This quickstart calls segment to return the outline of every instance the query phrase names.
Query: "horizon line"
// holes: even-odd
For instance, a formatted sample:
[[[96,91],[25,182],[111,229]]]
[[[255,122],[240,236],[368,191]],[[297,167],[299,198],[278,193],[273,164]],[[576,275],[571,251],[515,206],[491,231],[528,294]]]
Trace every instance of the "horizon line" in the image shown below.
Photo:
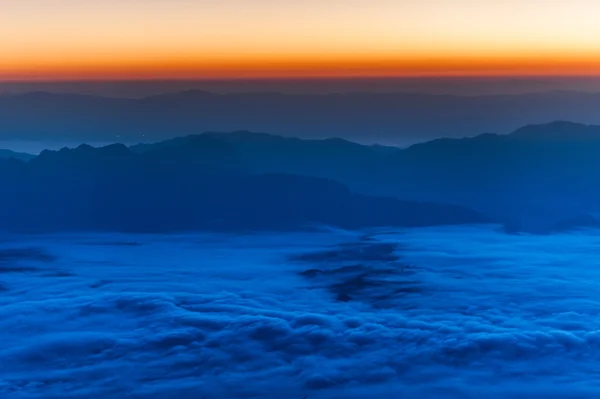
[[[133,82],[225,82],[248,81],[262,82],[281,81],[342,81],[347,80],[351,81],[372,80],[491,80],[518,80],[545,79],[600,79],[600,72],[585,74],[578,73],[572,74],[566,73],[562,74],[552,73],[526,73],[516,74],[502,73],[456,74],[432,74],[424,73],[420,74],[360,75],[321,75],[259,76],[233,76],[229,77],[207,76],[184,76],[180,77],[174,76],[170,77],[162,76],[149,77],[141,76],[120,76],[114,77],[110,76],[64,77],[37,77],[0,78],[0,84],[21,83],[110,83]]]

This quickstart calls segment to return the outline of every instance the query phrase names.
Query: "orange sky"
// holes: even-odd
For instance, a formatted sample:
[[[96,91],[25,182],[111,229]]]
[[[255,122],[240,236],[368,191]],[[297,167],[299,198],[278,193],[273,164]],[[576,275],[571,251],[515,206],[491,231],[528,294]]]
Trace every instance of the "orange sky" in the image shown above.
[[[600,75],[600,1],[594,0],[283,0],[0,0],[0,80],[203,78],[396,76],[451,75],[487,76],[492,75]]]

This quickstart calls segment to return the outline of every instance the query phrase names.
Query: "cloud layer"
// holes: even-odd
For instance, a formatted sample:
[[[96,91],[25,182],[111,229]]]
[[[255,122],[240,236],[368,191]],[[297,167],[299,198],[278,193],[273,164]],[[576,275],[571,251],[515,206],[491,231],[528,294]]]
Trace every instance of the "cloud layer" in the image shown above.
[[[600,236],[593,233],[549,236],[508,236],[486,227],[411,230],[362,236],[341,232],[238,236],[201,235],[157,236],[108,235],[33,237],[1,237],[0,261],[0,396],[15,398],[301,398],[344,398],[417,396],[425,398],[532,397],[536,398],[598,397],[597,366],[600,356],[600,293],[596,285],[600,272]],[[358,272],[364,282],[345,299],[332,289],[355,277]],[[395,256],[358,256],[355,248],[374,245],[392,249]],[[350,249],[356,256],[324,259],[317,254]],[[413,290],[397,289],[407,282],[420,288]],[[303,273],[310,269],[321,270],[316,275]]]

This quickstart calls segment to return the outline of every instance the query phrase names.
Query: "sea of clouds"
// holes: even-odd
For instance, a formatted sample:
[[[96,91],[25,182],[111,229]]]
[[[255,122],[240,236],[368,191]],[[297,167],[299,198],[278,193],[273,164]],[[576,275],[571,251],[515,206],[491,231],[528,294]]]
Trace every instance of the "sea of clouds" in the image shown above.
[[[0,236],[0,398],[20,399],[125,398],[177,399],[246,398],[499,398],[599,398],[600,390],[600,231],[544,236],[502,234],[494,225],[363,232],[332,231],[266,234],[104,235]]]

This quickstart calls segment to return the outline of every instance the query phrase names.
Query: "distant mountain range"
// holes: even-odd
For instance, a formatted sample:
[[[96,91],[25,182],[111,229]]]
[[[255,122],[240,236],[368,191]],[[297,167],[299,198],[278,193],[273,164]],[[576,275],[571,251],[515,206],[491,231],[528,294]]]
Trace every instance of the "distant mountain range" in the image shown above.
[[[70,209],[72,219],[47,220],[47,226],[95,227],[88,222],[94,217],[98,226],[135,229],[186,228],[204,227],[281,228],[317,223],[346,227],[389,225],[407,226],[488,221],[502,222],[511,231],[547,232],[592,226],[600,207],[600,127],[566,122],[554,122],[542,125],[528,125],[507,135],[486,134],[464,139],[439,139],[405,148],[362,145],[341,139],[308,140],[242,131],[230,133],[206,133],[128,147],[117,145],[100,148],[81,146],[73,150],[45,151],[32,161],[3,160],[0,169],[5,189],[18,194],[0,201],[5,226],[21,223],[33,226],[48,218],[58,218],[56,209]]]
[[[442,77],[346,78],[338,78],[333,79],[321,78],[282,79],[184,80],[140,80],[94,81],[26,82],[20,81],[0,82],[0,93],[25,93],[35,91],[46,91],[56,93],[72,93],[134,98],[193,89],[210,91],[215,93],[272,92],[306,94],[368,92],[378,92],[382,93],[399,92],[465,95],[482,95],[515,94],[564,90],[592,92],[600,90],[600,80],[593,77],[584,78],[580,77],[529,78],[521,77],[482,77],[476,78]]]
[[[550,92],[534,94],[471,96],[396,93],[302,94],[256,93],[217,94],[200,91],[187,91],[133,99],[35,92],[26,94],[0,96],[0,139],[87,142],[121,142],[129,144],[162,140],[207,131],[225,131],[246,130],[309,138],[339,137],[365,143],[385,143],[402,146],[437,138],[472,136],[485,132],[507,133],[528,123],[546,123],[555,120],[571,120],[589,124],[600,124],[600,94],[576,92]]]

